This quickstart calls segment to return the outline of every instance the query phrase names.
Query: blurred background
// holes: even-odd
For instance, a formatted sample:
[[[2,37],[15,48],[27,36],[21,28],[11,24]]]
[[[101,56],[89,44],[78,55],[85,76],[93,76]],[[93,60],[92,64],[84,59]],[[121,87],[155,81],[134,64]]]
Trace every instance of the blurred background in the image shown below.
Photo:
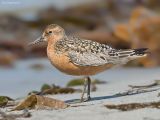
[[[132,73],[128,72],[128,79],[135,76],[134,72],[137,71],[146,75],[146,78],[150,76],[149,72],[143,73],[143,69],[152,70],[152,73],[159,71],[160,61],[160,1],[158,0],[44,0],[0,0],[0,95],[8,95],[14,97],[24,96],[29,90],[37,90],[44,83],[53,83],[64,86],[69,80],[75,77],[71,76],[65,75],[53,68],[47,59],[46,52],[46,44],[42,44],[31,47],[28,47],[27,44],[39,37],[47,25],[55,23],[63,27],[68,35],[76,35],[83,38],[97,41],[101,43],[107,44],[118,49],[137,48],[143,47],[149,49],[151,53],[148,57],[130,62],[122,69],[120,73],[116,70],[106,71],[106,72],[96,76],[96,78],[112,80],[113,79],[122,79],[127,77],[118,78],[123,74],[126,74],[127,70],[132,66]],[[112,75],[116,73],[118,75]],[[141,74],[141,77],[145,77]]]

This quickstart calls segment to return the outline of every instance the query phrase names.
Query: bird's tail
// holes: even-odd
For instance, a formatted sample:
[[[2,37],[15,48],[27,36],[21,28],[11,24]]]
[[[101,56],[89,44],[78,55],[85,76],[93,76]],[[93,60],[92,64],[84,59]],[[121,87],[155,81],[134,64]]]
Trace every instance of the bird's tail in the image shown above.
[[[147,56],[148,52],[148,50],[147,52],[148,48],[141,48],[139,49],[134,49],[124,50],[120,50],[118,54],[119,54],[119,58],[127,58],[131,60],[141,57]]]

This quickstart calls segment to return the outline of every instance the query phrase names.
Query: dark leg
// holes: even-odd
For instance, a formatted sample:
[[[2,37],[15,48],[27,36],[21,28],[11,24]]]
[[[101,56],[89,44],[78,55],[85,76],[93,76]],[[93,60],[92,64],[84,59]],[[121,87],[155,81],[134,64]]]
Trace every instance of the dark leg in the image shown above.
[[[87,77],[88,88],[87,93],[87,100],[90,100],[91,99],[90,95],[90,91],[91,81],[90,77]]]
[[[81,97],[81,102],[87,101],[91,99],[90,94],[90,89],[91,81],[90,77],[86,77],[84,83],[84,85]],[[86,91],[86,86],[87,88],[87,98],[88,99],[84,100],[84,95]]]

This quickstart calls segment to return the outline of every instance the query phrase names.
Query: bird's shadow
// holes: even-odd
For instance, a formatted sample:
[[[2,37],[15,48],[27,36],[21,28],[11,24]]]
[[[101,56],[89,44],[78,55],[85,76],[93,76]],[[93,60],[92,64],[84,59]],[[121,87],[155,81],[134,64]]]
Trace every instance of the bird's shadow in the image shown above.
[[[121,97],[125,96],[129,96],[133,95],[146,93],[156,91],[159,89],[151,89],[153,90],[144,91],[138,92],[140,93],[136,92],[138,93],[123,94],[119,93],[112,95],[107,96],[103,96],[95,97],[91,98],[91,100],[85,102],[93,101],[97,101],[100,100],[109,99]],[[65,102],[69,104],[71,104],[80,103],[80,99],[72,99],[70,100],[66,100]]]

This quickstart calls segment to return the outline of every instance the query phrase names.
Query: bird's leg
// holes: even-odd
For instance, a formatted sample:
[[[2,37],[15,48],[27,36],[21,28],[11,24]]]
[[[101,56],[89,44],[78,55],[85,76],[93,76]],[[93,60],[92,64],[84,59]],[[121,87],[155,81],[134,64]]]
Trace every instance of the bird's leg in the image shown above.
[[[91,99],[90,95],[90,91],[91,81],[90,77],[88,75],[87,80],[88,87],[87,94],[87,101]]]
[[[91,99],[90,94],[90,89],[91,81],[90,77],[85,77],[84,86],[82,93],[81,100],[82,103],[84,100],[84,95],[86,91],[86,86],[87,88],[87,99],[84,101],[87,101]]]
[[[84,84],[82,93],[81,98],[81,102],[85,101],[84,100],[84,95],[86,91],[87,83],[88,80],[87,77],[84,79]]]

